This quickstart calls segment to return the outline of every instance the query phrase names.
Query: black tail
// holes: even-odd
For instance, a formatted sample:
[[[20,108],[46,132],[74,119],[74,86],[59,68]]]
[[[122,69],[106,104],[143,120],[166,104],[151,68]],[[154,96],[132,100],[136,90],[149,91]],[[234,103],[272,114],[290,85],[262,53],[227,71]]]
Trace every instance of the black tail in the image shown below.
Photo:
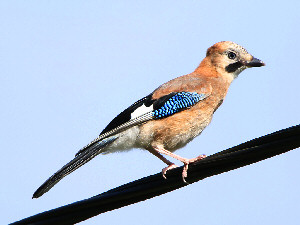
[[[64,166],[44,182],[34,193],[32,198],[37,198],[41,196],[45,193],[47,192],[57,183],[64,177],[71,173],[92,159],[99,154],[100,154],[102,149],[113,142],[117,139],[117,136],[113,136],[104,139],[100,141],[86,147],[84,151],[83,151],[72,160]]]

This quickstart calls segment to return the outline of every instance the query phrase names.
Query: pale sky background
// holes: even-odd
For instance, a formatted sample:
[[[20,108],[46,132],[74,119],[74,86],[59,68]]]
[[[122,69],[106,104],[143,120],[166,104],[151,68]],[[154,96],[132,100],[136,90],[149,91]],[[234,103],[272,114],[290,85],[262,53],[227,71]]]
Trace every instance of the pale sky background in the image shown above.
[[[1,69],[0,84],[0,143],[1,149],[0,184],[0,224],[6,224],[51,209],[93,196],[133,180],[159,172],[166,165],[146,151],[134,150],[127,153],[99,156],[61,181],[54,188],[39,199],[31,199],[33,192],[50,176],[74,157],[75,153],[99,134],[104,127],[119,113],[135,101],[150,93],[161,84],[175,77],[192,72],[204,57],[207,48],[219,41],[230,40],[242,45],[252,54],[266,63],[267,67],[247,69],[234,81],[223,104],[216,113],[210,126],[190,144],[176,153],[191,158],[204,153],[208,155],[252,139],[300,123],[300,76],[299,71],[300,1],[76,1],[0,1],[0,65]],[[82,223],[86,225],[93,224],[179,224],[231,225],[300,224],[299,212],[300,208],[300,150],[296,150],[234,171],[209,178],[189,186],[155,198],[94,217]]]

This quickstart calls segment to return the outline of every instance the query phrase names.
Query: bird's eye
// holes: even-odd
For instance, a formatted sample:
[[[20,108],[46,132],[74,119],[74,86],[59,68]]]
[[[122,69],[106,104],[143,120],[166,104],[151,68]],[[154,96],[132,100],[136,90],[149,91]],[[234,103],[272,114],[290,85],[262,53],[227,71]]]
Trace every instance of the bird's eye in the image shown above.
[[[228,52],[228,58],[231,59],[235,59],[236,57],[236,53],[232,52]]]

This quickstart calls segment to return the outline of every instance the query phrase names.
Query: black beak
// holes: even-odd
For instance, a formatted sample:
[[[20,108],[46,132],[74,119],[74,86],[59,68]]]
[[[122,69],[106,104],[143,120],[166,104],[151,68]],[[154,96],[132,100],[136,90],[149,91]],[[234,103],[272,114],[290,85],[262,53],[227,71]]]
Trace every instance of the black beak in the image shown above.
[[[262,61],[254,57],[253,57],[251,61],[247,61],[243,63],[245,66],[250,67],[258,67],[265,66],[265,63]]]

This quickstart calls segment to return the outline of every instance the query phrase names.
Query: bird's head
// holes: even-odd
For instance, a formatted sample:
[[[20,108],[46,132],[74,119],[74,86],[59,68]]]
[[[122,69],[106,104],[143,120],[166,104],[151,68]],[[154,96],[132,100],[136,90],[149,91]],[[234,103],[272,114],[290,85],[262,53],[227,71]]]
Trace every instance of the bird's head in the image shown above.
[[[265,65],[265,63],[249,54],[246,49],[239,45],[233,42],[227,41],[222,41],[224,42],[219,42],[215,44],[207,50],[206,59],[211,62],[208,63],[215,68],[218,73],[223,74],[229,75],[229,77],[236,78],[241,72],[247,68],[254,67],[260,67]]]

